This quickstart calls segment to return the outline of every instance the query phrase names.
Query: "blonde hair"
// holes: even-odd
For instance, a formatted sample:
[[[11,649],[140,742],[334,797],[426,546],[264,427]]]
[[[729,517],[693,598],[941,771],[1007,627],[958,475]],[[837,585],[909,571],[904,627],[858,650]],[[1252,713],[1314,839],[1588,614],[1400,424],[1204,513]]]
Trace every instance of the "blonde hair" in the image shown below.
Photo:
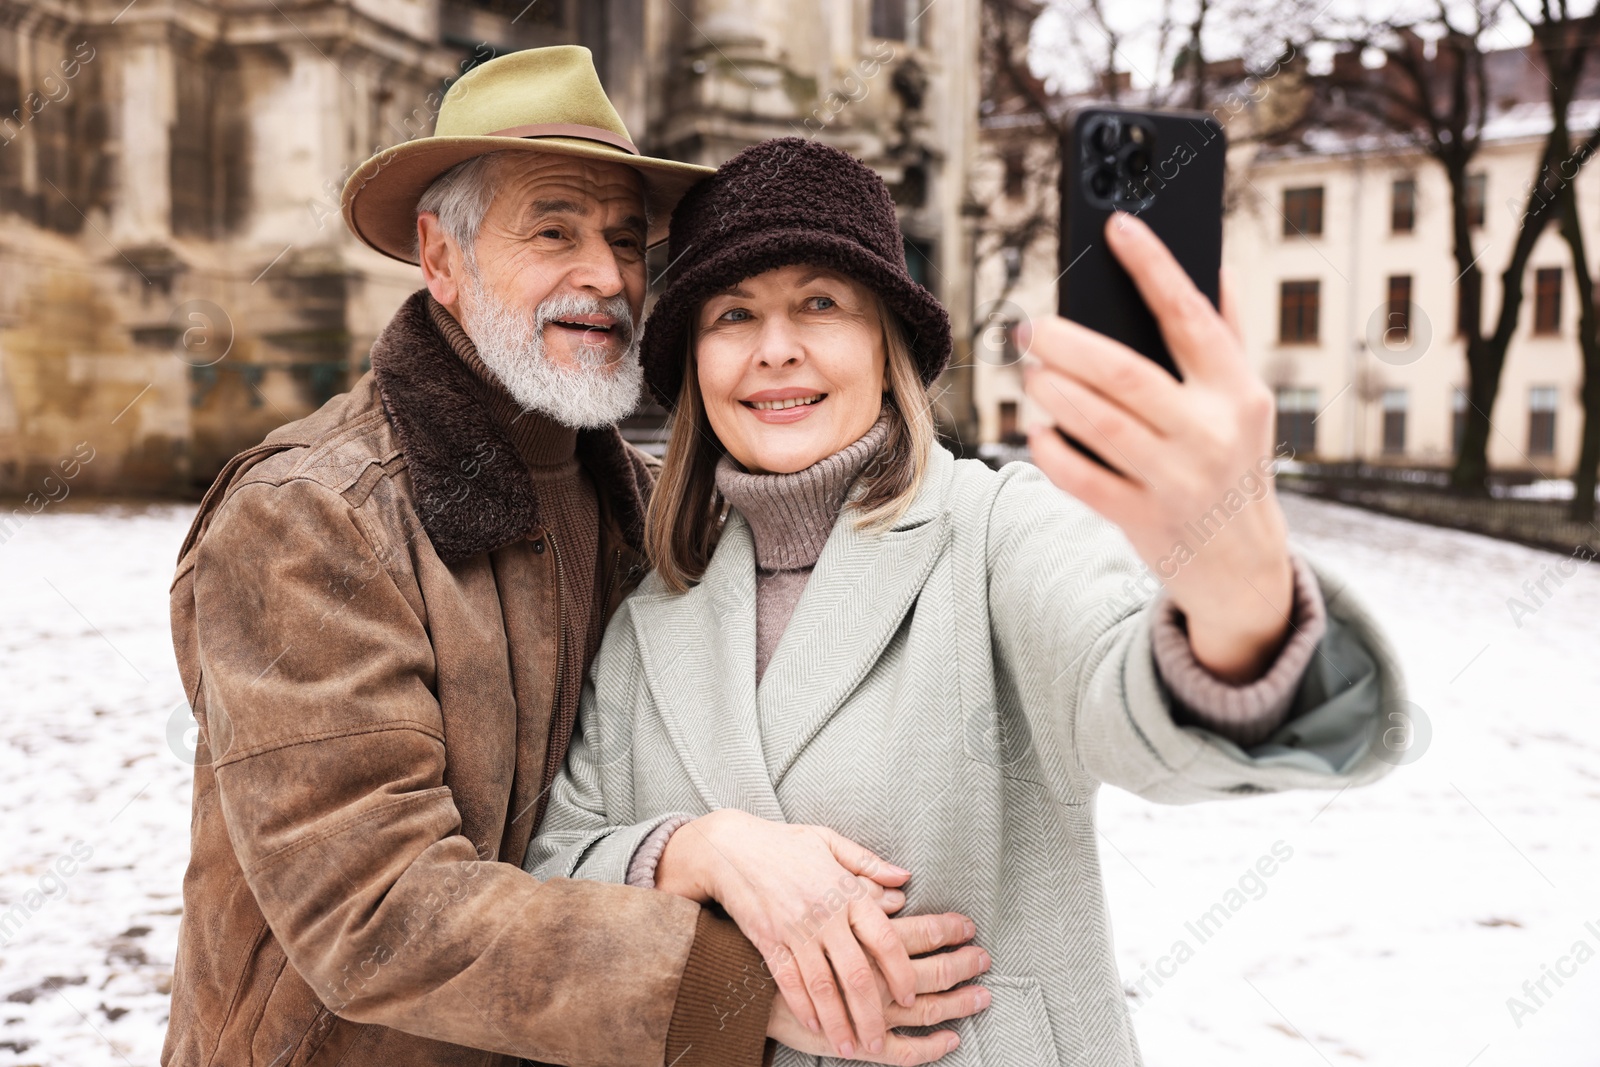
[[[700,391],[696,366],[695,333],[691,328],[684,373],[671,426],[663,468],[652,493],[646,517],[645,548],[651,563],[671,591],[683,592],[702,578],[720,534],[724,505],[715,483],[715,467],[726,451],[710,425]],[[886,529],[900,519],[920,488],[936,438],[930,396],[920,376],[900,319],[879,300],[878,309],[887,361],[884,409],[890,416],[887,437],[880,453],[870,458],[856,482],[846,506],[854,510],[857,529]]]

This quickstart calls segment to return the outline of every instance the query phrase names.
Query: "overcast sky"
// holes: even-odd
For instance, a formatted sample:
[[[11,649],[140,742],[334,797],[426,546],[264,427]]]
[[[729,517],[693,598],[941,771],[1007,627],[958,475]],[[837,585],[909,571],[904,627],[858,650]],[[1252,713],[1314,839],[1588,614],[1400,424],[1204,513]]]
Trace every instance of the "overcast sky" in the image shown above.
[[[1183,42],[1188,21],[1193,19],[1198,0],[1101,0],[1117,40],[1117,68],[1129,72],[1136,86],[1167,82],[1174,52]],[[1106,37],[1097,27],[1084,0],[1047,0],[1047,10],[1034,27],[1031,58],[1034,70],[1055,88],[1069,91],[1086,86],[1092,71],[1104,64],[1108,46]],[[1270,0],[1211,0],[1210,25],[1204,41],[1204,52],[1211,60],[1245,53],[1254,67],[1268,67],[1286,27],[1283,23],[1292,17],[1297,3],[1274,3]],[[1301,23],[1314,21],[1318,28],[1328,32],[1341,20],[1359,17],[1383,18],[1411,12],[1422,14],[1434,9],[1433,0],[1329,0],[1324,8],[1306,8]],[[1511,8],[1486,38],[1491,49],[1522,45],[1529,40],[1528,28]],[[1179,29],[1161,50],[1158,30],[1165,10]],[[1326,52],[1310,51],[1313,68],[1326,63]],[[1255,14],[1244,17],[1234,14],[1246,7],[1255,7]],[[1577,0],[1576,8],[1588,12],[1594,5]],[[1534,0],[1520,0],[1531,11]]]

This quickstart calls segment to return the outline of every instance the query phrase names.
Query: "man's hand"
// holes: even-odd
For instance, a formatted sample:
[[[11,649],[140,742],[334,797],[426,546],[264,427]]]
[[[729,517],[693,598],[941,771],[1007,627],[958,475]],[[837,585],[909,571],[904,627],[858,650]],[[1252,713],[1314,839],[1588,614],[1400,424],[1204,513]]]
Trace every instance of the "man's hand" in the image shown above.
[[[886,1047],[888,1026],[879,992],[881,981],[893,1000],[908,1007],[914,1003],[918,977],[905,946],[886,916],[903,906],[905,896],[894,887],[905,883],[910,874],[826,828],[771,822],[735,809],[724,809],[685,824],[671,835],[656,870],[656,888],[698,901],[717,900],[761,954],[791,1012],[801,1025],[830,1044],[820,1053],[852,1059],[859,1051],[879,1055]]]
[[[917,998],[909,1008],[893,1002],[881,975],[874,971],[888,1026],[933,1026],[972,1015],[990,1005],[990,991],[980,986],[951,988],[988,970],[991,960],[983,949],[963,944],[973,936],[971,922],[957,913],[892,919],[890,923],[909,954],[921,957],[912,960]],[[903,1065],[924,1064],[936,1061],[959,1046],[959,1038],[953,1031],[943,1030],[915,1038],[889,1031],[882,1051],[858,1057],[866,1062]],[[767,1036],[796,1050],[813,1055],[834,1055],[825,1039],[798,1023],[782,996],[774,1000]],[[954,951],[923,955],[951,945],[964,945]]]
[[[1140,557],[1166,584],[1174,603],[1185,614],[1193,653],[1213,674],[1233,683],[1251,682],[1266,670],[1287,636],[1294,591],[1286,524],[1265,469],[1273,451],[1274,397],[1246,360],[1231,287],[1223,277],[1220,316],[1146,224],[1131,215],[1116,212],[1106,224],[1107,241],[1158,321],[1183,381],[1119,342],[1057,316],[1019,328],[1019,340],[1032,360],[1025,369],[1026,393],[1054,422],[1030,427],[1029,441],[1034,461],[1052,481],[1122,528]],[[1065,443],[1055,431],[1056,426],[1089,447],[1116,470],[1107,471]]]

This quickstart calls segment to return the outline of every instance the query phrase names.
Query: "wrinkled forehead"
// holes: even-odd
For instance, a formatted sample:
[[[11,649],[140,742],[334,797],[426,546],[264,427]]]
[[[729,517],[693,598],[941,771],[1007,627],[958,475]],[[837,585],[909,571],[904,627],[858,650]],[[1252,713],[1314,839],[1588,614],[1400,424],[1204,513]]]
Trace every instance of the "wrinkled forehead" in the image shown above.
[[[612,224],[634,219],[642,227],[648,220],[643,176],[634,168],[615,162],[562,156],[541,152],[516,152],[500,159],[494,173],[495,194],[494,209],[520,215],[539,207],[580,215],[601,214]]]

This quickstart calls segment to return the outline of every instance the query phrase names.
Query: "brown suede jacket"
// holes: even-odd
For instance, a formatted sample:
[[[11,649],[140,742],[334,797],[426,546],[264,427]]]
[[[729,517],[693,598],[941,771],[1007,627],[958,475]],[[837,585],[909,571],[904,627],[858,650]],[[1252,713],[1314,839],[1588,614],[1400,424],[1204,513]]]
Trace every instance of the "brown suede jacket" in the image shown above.
[[[185,690],[201,728],[194,787],[191,856],[163,1065],[399,1067],[507,1066],[518,1056],[564,1064],[643,1067],[760,1064],[766,1011],[719,1011],[730,994],[749,1000],[761,958],[732,925],[671,894],[588,881],[538,881],[519,868],[546,790],[559,636],[554,553],[543,551],[538,503],[525,466],[473,393],[470,374],[430,320],[423,291],[410,297],[372,347],[372,371],[309,417],[282,427],[232,460],[208,491],[182,549],[170,596],[174,642]],[[639,541],[651,475],[643,458],[609,429],[579,434],[578,453],[600,491],[600,569],[608,615],[644,573]]]

